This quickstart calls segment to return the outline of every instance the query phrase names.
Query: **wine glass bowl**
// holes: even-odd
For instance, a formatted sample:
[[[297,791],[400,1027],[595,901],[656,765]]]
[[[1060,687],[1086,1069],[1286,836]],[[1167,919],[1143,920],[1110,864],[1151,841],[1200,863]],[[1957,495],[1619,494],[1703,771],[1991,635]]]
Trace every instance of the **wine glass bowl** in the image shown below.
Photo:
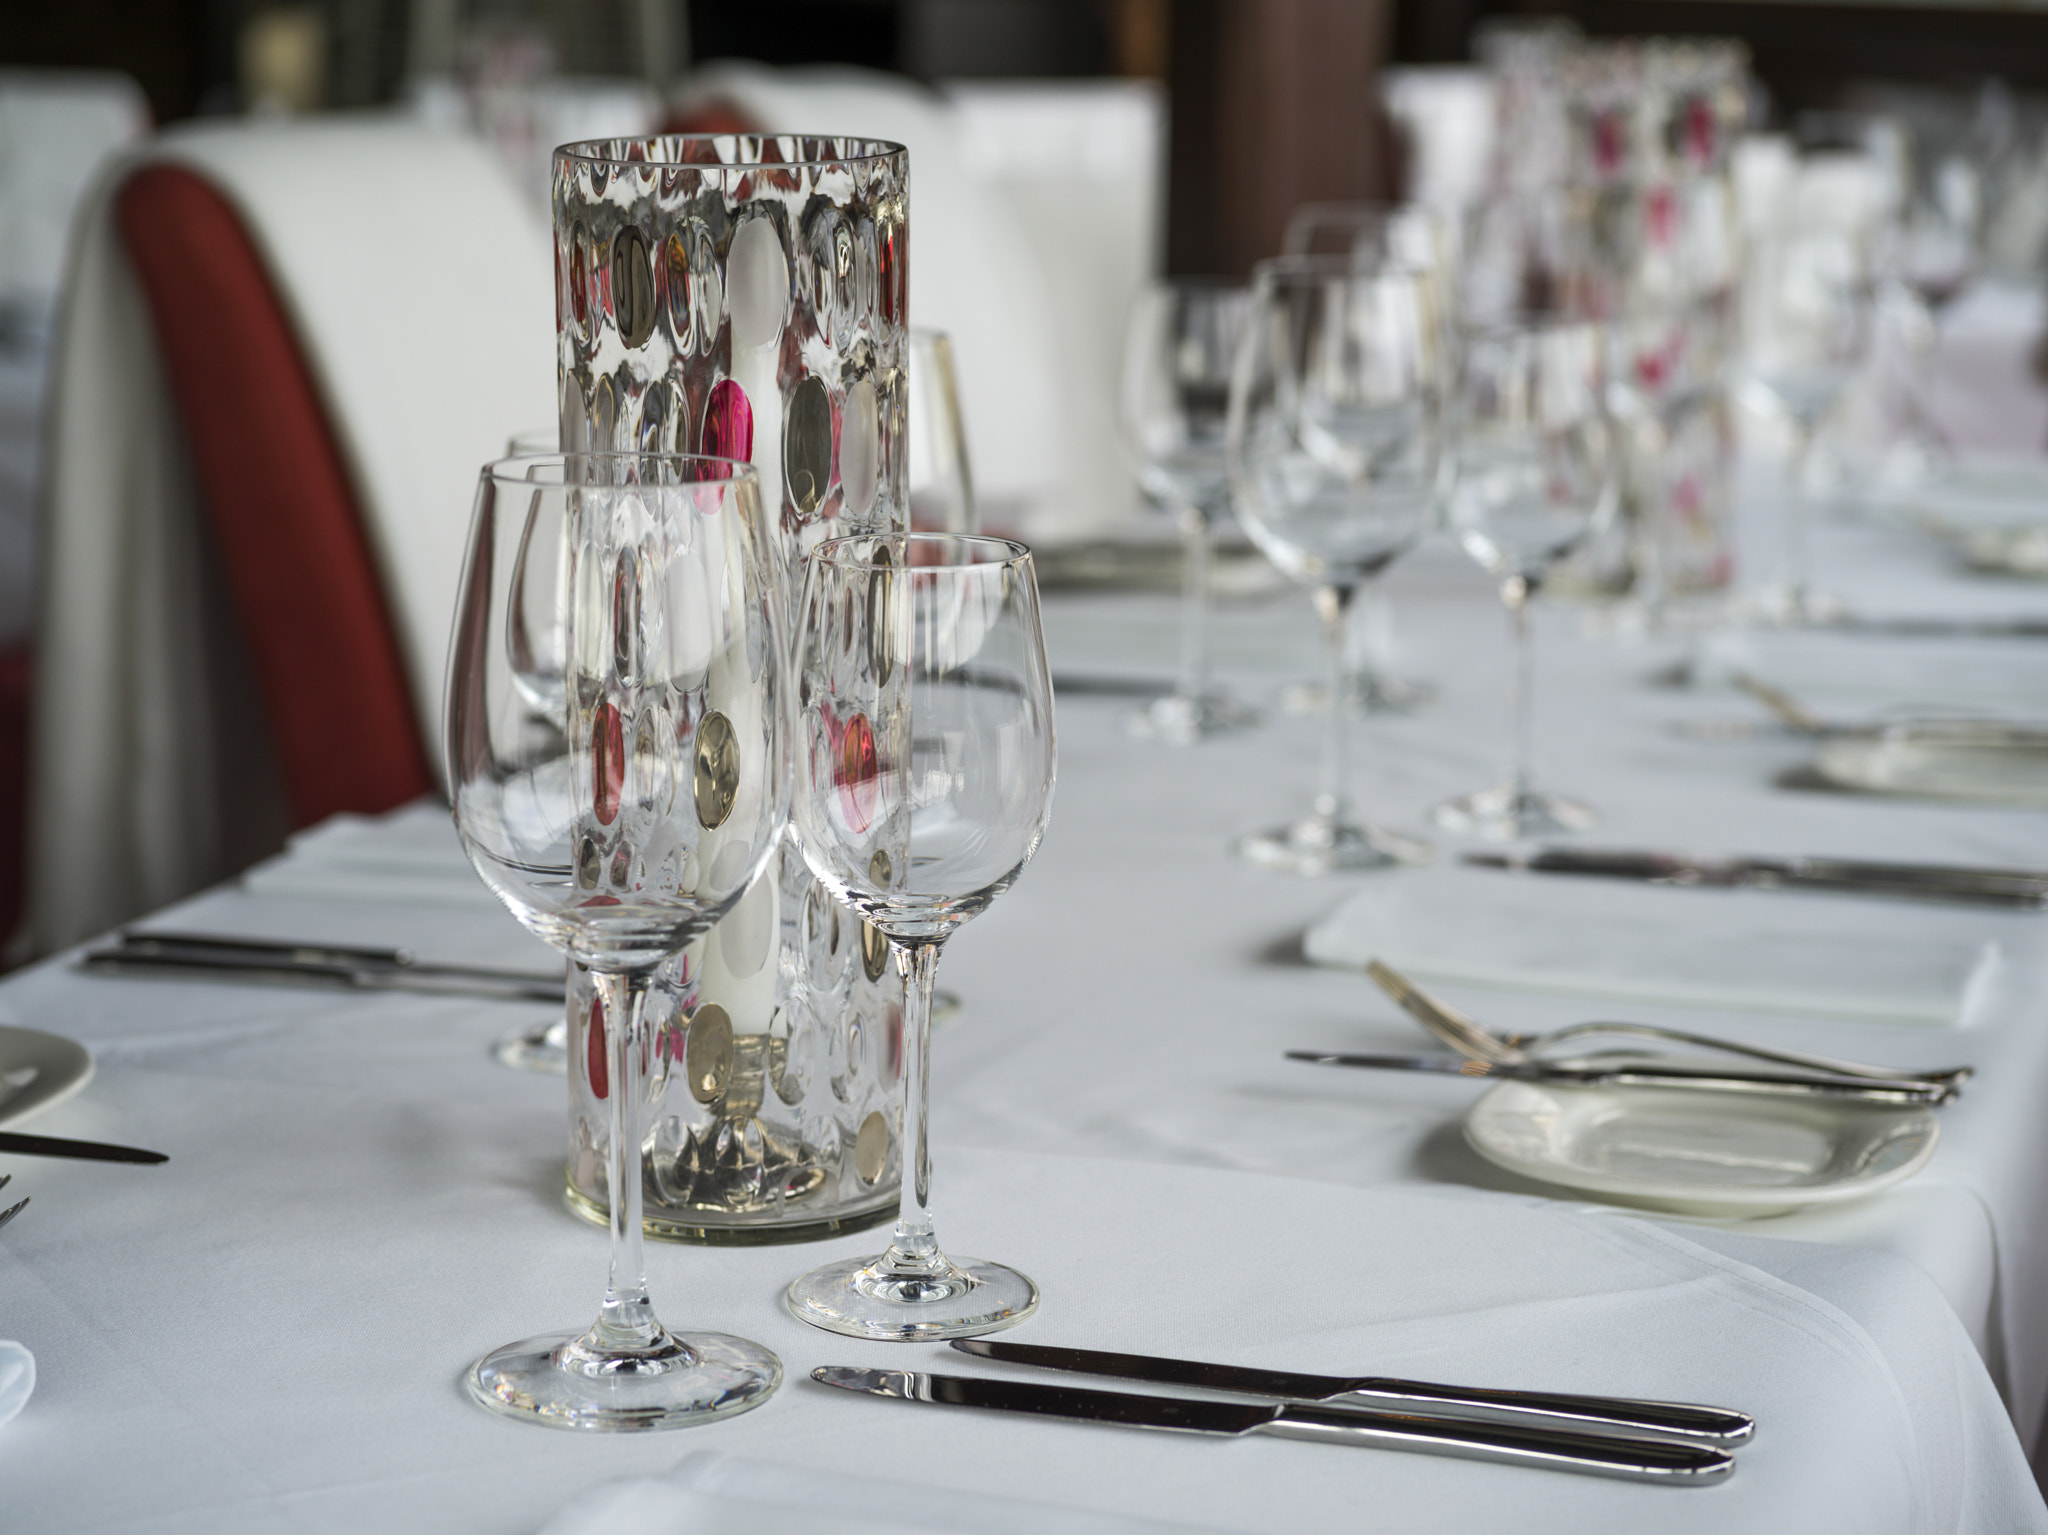
[[[611,1282],[591,1328],[524,1340],[486,1355],[465,1378],[470,1396],[493,1411],[552,1426],[613,1431],[683,1426],[758,1406],[780,1381],[781,1365],[767,1349],[721,1333],[671,1332],[656,1318],[646,1293],[641,1248],[642,1082],[652,1055],[645,1004],[657,967],[731,909],[762,870],[786,825],[791,759],[784,630],[788,586],[763,513],[755,471],[742,463],[669,455],[564,454],[490,464],[481,478],[451,644],[446,711],[447,772],[458,834],[478,875],[525,927],[590,970],[599,992],[612,1121],[607,1146],[613,1253]]]
[[[890,1248],[879,1257],[844,1260],[801,1276],[787,1289],[786,1307],[802,1321],[851,1336],[896,1340],[966,1336],[1014,1324],[1035,1309],[1038,1290],[1026,1276],[997,1264],[948,1257],[937,1245],[931,1213],[927,1112],[930,1008],[941,945],[1014,883],[1043,836],[1056,773],[1052,701],[1030,553],[1001,539],[915,533],[844,538],[821,544],[810,556],[800,611],[796,669],[800,717],[793,823],[806,860],[819,882],[884,939],[911,988],[903,1025],[902,1200]]]

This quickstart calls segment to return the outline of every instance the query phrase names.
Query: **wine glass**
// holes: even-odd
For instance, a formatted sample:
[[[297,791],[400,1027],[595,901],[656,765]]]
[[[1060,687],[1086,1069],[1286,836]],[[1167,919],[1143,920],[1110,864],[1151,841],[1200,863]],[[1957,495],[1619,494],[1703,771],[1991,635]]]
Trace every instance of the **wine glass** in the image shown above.
[[[1121,432],[1144,490],[1176,512],[1183,548],[1180,667],[1174,692],[1152,701],[1131,723],[1139,732],[1181,745],[1255,723],[1255,713],[1216,687],[1211,678],[1207,630],[1209,565],[1215,524],[1228,514],[1230,489],[1224,461],[1223,436],[1231,365],[1244,328],[1248,294],[1242,285],[1225,280],[1175,279],[1152,284],[1139,295],[1130,315],[1124,342],[1120,402]]]
[[[1355,592],[1419,539],[1435,513],[1443,457],[1441,331],[1430,281],[1413,273],[1361,270],[1343,258],[1282,257],[1255,268],[1249,327],[1233,372],[1227,431],[1227,462],[1240,513],[1251,536],[1281,571],[1313,589],[1325,632],[1329,698],[1343,699],[1352,684],[1344,623]],[[1302,873],[1369,868],[1427,857],[1428,848],[1355,819],[1346,796],[1347,709],[1329,709],[1322,786],[1313,814],[1293,825],[1240,839],[1237,851],[1256,863]]]
[[[1839,612],[1841,603],[1811,587],[1807,541],[1807,477],[1814,437],[1836,407],[1861,364],[1868,339],[1870,258],[1867,217],[1859,202],[1860,166],[1843,164],[1839,178],[1828,175],[1832,158],[1852,162],[1853,157],[1811,156],[1801,182],[1802,198],[1751,255],[1754,273],[1746,337],[1747,363],[1739,394],[1753,408],[1782,422],[1792,438],[1791,483],[1783,517],[1784,579],[1769,604],[1774,616],[1791,626],[1823,621]]]
[[[1453,300],[1459,282],[1459,226],[1438,210],[1421,205],[1339,201],[1301,204],[1291,212],[1283,235],[1282,255],[1340,256],[1363,268],[1404,270],[1427,275],[1435,284],[1436,313],[1444,331],[1445,359],[1453,359],[1456,336]],[[1433,701],[1437,688],[1428,681],[1394,674],[1373,663],[1373,650],[1393,650],[1393,613],[1383,594],[1369,586],[1360,591],[1352,624],[1354,648],[1360,656],[1350,703],[1365,712],[1407,712]],[[1287,707],[1302,712],[1318,712],[1328,704],[1320,685],[1300,685],[1282,695]]]
[[[1505,781],[1441,805],[1435,819],[1447,828],[1500,841],[1583,828],[1592,824],[1593,814],[1581,804],[1537,791],[1532,785],[1532,657],[1527,609],[1547,572],[1613,518],[1618,500],[1618,440],[1605,409],[1607,339],[1598,325],[1580,321],[1550,320],[1474,333],[1467,338],[1455,406],[1454,484],[1449,499],[1449,524],[1467,553],[1496,579],[1513,622],[1515,653],[1515,747]]]
[[[951,338],[945,331],[913,328],[908,333],[907,417],[908,432],[906,476],[912,526],[920,529],[971,534],[977,530],[978,522]]]
[[[822,884],[883,936],[910,989],[902,1031],[901,1206],[891,1243],[883,1255],[831,1263],[793,1280],[784,1299],[793,1316],[830,1331],[874,1339],[911,1340],[965,1336],[1013,1325],[1036,1309],[1038,1289],[1026,1276],[995,1263],[947,1257],[933,1235],[928,1138],[929,1013],[941,947],[954,931],[1010,887],[1035,851],[1046,824],[1056,774],[1052,701],[1032,559],[1024,546],[994,538],[915,533],[844,538],[823,543],[810,555],[799,621],[796,668],[801,712],[793,823],[807,861]]]
[[[478,490],[451,644],[445,741],[455,825],[475,870],[525,927],[591,971],[608,1025],[610,1279],[597,1319],[587,1330],[530,1338],[487,1354],[466,1376],[467,1391],[486,1408],[529,1421],[593,1431],[681,1427],[757,1406],[780,1382],[781,1364],[766,1348],[723,1334],[666,1330],[647,1299],[642,1252],[643,1079],[655,1054],[644,1009],[658,966],[731,909],[766,864],[785,824],[792,765],[784,641],[787,588],[753,469],[741,463],[681,456],[568,454],[487,465]]]

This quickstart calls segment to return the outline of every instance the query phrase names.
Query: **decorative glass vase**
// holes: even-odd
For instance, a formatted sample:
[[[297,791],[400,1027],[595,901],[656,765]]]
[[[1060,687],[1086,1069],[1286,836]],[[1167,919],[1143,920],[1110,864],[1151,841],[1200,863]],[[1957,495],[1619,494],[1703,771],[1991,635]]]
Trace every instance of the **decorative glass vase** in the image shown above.
[[[562,444],[570,448],[694,451],[753,462],[793,580],[802,554],[824,538],[907,527],[907,152],[885,141],[794,136],[692,135],[569,144],[554,154],[553,195]],[[861,1228],[893,1217],[897,1203],[903,985],[880,938],[818,887],[789,844],[730,915],[667,967],[650,1005],[649,1136],[641,1152],[646,1233],[657,1238],[742,1243],[794,1240]],[[586,1216],[608,1220],[603,1012],[586,977],[576,976],[569,993],[569,1202]],[[717,813],[720,763],[699,751],[694,788],[701,812]]]

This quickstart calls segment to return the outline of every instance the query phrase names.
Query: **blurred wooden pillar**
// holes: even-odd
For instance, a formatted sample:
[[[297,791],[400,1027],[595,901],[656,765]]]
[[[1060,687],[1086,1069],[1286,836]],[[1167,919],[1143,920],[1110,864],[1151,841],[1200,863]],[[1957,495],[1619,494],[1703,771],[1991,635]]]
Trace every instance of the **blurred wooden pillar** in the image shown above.
[[[1393,0],[1179,0],[1171,6],[1169,61],[1171,120],[1167,270],[1174,275],[1245,274],[1255,260],[1277,252],[1289,209],[1308,200],[1382,198],[1389,194],[1391,158],[1373,82],[1387,52],[1393,24]]]

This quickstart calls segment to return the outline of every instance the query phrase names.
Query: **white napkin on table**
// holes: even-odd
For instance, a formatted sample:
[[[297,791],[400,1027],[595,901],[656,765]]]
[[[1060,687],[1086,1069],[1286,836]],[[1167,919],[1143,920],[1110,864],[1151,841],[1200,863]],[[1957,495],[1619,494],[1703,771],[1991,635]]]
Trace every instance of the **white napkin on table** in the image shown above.
[[[2002,943],[2029,939],[2040,918],[1973,908],[1914,907],[1911,922],[1901,922],[1898,903],[1811,893],[1657,887],[1626,880],[1544,874],[1515,875],[1435,868],[1368,885],[1309,930],[1304,945],[1310,960],[1335,967],[1361,968],[1374,957],[1415,978],[1574,993],[1589,996],[1890,1023],[1966,1027],[1985,1002],[2002,962]]]
[[[609,1482],[577,1498],[544,1526],[539,1535],[692,1535],[715,1531],[745,1531],[749,1535],[811,1535],[827,1527],[837,1535],[1038,1535],[1055,1529],[1065,1535],[1165,1535],[1202,1529],[1081,1509],[825,1472],[713,1452],[688,1455],[668,1476]]]
[[[4,1424],[19,1413],[33,1392],[36,1376],[34,1356],[26,1347],[17,1342],[0,1340],[0,1424]]]

